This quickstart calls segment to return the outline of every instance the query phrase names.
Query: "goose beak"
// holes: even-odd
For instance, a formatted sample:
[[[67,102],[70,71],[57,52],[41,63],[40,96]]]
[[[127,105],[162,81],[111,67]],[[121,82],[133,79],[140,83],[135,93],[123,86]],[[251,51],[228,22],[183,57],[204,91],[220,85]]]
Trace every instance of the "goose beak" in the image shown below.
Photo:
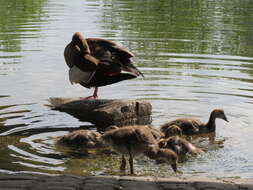
[[[176,173],[177,171],[177,164],[175,163],[176,164],[171,164],[171,166],[174,172]]]
[[[222,119],[226,121],[227,122],[229,122],[226,116],[224,115]]]
[[[124,71],[132,73],[136,76],[137,76],[141,75],[144,79],[144,75],[140,72],[142,71],[139,71],[136,67],[132,65],[127,65],[129,66],[122,66]]]

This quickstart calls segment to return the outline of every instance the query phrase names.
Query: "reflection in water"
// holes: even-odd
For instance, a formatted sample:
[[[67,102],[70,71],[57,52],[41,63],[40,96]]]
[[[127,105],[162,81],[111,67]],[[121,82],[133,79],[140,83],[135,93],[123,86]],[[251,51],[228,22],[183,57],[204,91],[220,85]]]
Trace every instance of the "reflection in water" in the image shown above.
[[[28,33],[31,32],[38,35],[37,33],[40,29],[39,25],[43,22],[41,18],[42,13],[43,15],[42,8],[45,3],[44,0],[37,1],[29,0],[22,0],[18,1],[12,0],[7,1],[1,1],[0,14],[0,29],[1,52],[22,52],[21,44],[25,37],[32,38],[30,37],[36,37],[32,35]],[[19,58],[19,56],[14,56],[10,54],[6,54],[6,57],[0,57],[6,59],[9,58],[15,61],[15,58]]]
[[[101,10],[104,12],[100,22],[104,23],[104,28],[106,32],[104,35],[112,39],[119,34],[125,39],[130,39],[130,44],[133,41],[135,47],[137,47],[142,56],[159,55],[165,51],[169,52],[186,53],[236,55],[240,55],[252,57],[251,46],[253,42],[252,36],[253,32],[250,26],[252,4],[248,1],[241,2],[224,0],[219,2],[209,1],[164,1],[158,3],[155,1],[141,2],[128,0],[117,3],[113,0],[103,2],[107,8]]]
[[[20,149],[12,145],[10,145],[7,147],[11,150],[16,153],[16,155],[12,154],[13,158],[14,157],[20,158],[24,160],[28,160],[32,162],[42,162],[49,163],[53,165],[56,165],[61,163],[61,161],[55,159],[43,157],[37,156],[39,155],[32,154],[23,150]]]
[[[191,157],[179,167],[183,172],[182,176],[195,175],[218,177],[231,176],[252,177],[252,135],[253,71],[253,34],[252,27],[253,7],[250,1],[223,0],[219,1],[204,0],[200,1],[176,1],[172,0],[152,1],[79,0],[73,1],[64,0],[60,2],[55,0],[43,1],[22,0],[18,1],[1,1],[0,12],[0,131],[1,154],[0,169],[8,171],[31,171],[51,173],[86,174],[117,174],[119,168],[117,159],[121,159],[116,155],[109,155],[94,151],[90,156],[85,156],[81,153],[57,148],[53,145],[55,138],[82,125],[91,125],[87,123],[82,123],[68,115],[51,110],[43,105],[49,97],[70,97],[85,96],[91,93],[77,85],[71,86],[66,75],[67,70],[63,57],[63,49],[70,40],[73,33],[79,31],[89,37],[96,37],[109,39],[121,44],[135,54],[134,62],[145,75],[145,79],[138,79],[124,82],[101,89],[101,98],[119,98],[144,99],[150,101],[153,107],[153,125],[157,127],[169,120],[181,117],[195,117],[205,121],[209,112],[215,108],[223,108],[227,114],[230,122],[217,121],[217,130],[215,141],[209,141],[207,137],[196,140],[196,144],[209,151],[196,157]],[[137,173],[141,175],[147,175],[170,176],[169,169],[144,158],[136,159]]]
[[[20,130],[20,128],[24,128],[28,126],[26,123],[22,122],[15,122],[13,123],[9,121],[14,121],[19,119],[21,120],[26,116],[24,115],[29,114],[30,110],[26,109],[20,109],[16,110],[16,106],[17,107],[31,105],[33,104],[13,104],[15,105],[10,105],[0,106],[0,111],[3,110],[2,114],[1,112],[0,115],[0,130],[1,134],[0,136],[11,134],[12,133],[6,133],[7,130],[14,131]],[[15,110],[13,111],[9,111],[11,109],[9,108],[14,108]],[[8,124],[6,123],[7,121],[8,123]],[[5,111],[6,109],[7,111]]]

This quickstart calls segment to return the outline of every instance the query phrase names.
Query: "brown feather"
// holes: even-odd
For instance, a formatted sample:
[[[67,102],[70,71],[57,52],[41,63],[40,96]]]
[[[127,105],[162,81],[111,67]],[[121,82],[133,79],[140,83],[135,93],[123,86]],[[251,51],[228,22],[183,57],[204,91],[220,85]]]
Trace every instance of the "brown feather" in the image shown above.
[[[173,125],[176,125],[181,128],[183,134],[189,135],[196,134],[215,132],[216,128],[215,122],[216,118],[224,119],[222,120],[228,121],[224,112],[222,109],[216,109],[211,112],[209,119],[207,123],[204,123],[197,119],[187,118],[179,118],[168,122],[162,125],[160,129],[163,133],[165,133],[167,128],[168,128]]]

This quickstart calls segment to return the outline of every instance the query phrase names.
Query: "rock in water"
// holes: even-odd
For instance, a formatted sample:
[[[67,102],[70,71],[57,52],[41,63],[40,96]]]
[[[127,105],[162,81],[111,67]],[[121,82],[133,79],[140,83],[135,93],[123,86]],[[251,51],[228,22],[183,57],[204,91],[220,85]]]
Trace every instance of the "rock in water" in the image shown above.
[[[77,118],[81,121],[86,121],[90,122],[94,124],[98,127],[104,129],[109,126],[112,125],[122,126],[127,125],[143,125],[150,124],[152,119],[151,116],[152,107],[150,103],[145,101],[139,100],[131,100],[109,99],[97,99],[89,100],[78,98],[59,98],[50,98],[49,101],[52,104],[50,105],[54,110],[58,110],[64,112],[65,112]]]

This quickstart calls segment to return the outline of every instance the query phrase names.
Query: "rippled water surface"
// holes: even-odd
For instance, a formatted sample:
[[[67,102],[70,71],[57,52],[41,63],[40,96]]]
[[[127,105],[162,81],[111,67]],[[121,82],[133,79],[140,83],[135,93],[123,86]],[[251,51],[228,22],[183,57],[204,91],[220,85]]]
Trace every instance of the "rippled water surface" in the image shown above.
[[[187,162],[179,164],[180,176],[240,177],[244,178],[253,177],[253,65],[253,5],[251,1],[228,0],[214,1],[209,0],[183,1],[163,0],[159,1],[151,0],[144,1],[118,0],[80,0],[70,1],[42,0],[38,1],[28,0],[0,0],[0,144],[0,170],[5,172],[20,171],[82,175],[93,174],[117,174],[119,166],[119,155],[108,155],[102,151],[94,151],[88,156],[81,152],[69,150],[55,145],[55,139],[73,129],[91,124],[81,122],[67,114],[55,111],[46,106],[48,97],[76,97],[90,95],[92,91],[77,85],[71,85],[68,80],[68,70],[63,57],[63,50],[74,32],[79,31],[88,37],[96,37],[110,39],[126,47],[135,54],[134,62],[145,75],[144,79],[139,78],[100,88],[100,97],[107,98],[120,98],[143,99],[152,103],[153,109],[153,126],[158,127],[166,121],[175,118],[185,116],[198,118],[207,122],[211,110],[215,108],[223,108],[230,122],[226,123],[221,120],[217,120],[216,140],[222,143],[210,143],[207,138],[201,139],[200,145],[206,152],[200,156],[189,157]],[[173,175],[170,168],[165,165],[158,165],[145,158],[137,158],[135,164],[138,175],[147,175],[168,176]]]

